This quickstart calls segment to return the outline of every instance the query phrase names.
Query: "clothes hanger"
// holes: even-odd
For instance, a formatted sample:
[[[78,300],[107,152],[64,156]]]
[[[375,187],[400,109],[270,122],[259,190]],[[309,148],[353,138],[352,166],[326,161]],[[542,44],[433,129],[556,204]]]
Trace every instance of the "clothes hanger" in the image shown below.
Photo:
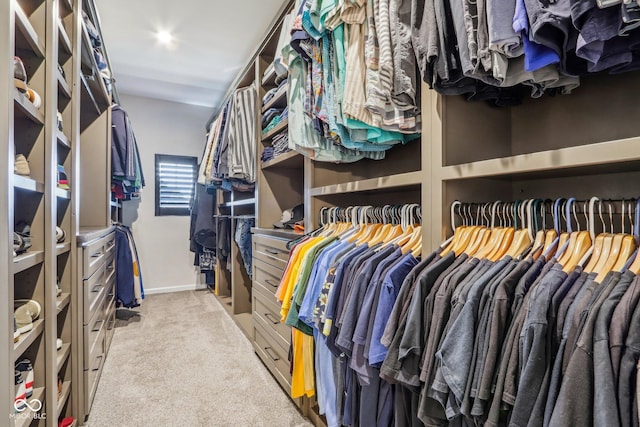
[[[489,235],[488,240],[484,246],[478,250],[474,257],[480,259],[486,259],[491,252],[500,244],[501,233],[498,226],[496,224],[496,218],[498,214],[502,202],[496,201],[491,204],[491,210]]]
[[[609,272],[612,271],[617,262],[618,258],[622,256],[622,250],[625,233],[614,233],[610,255],[606,261],[606,262],[596,278],[596,282],[602,283],[602,281]],[[622,204],[622,223],[624,224],[625,201],[623,199]],[[626,257],[624,261],[626,264]],[[612,227],[612,233],[613,231],[613,225]]]
[[[640,245],[640,198],[636,200],[634,220],[634,226],[633,233],[636,239],[636,243]],[[635,259],[632,262],[627,269],[635,274],[640,274],[640,249],[636,253]]]
[[[485,221],[489,222],[486,216],[486,208],[491,204],[486,204],[486,203],[481,206],[478,206],[478,214],[477,219],[478,229],[474,239],[472,241],[467,247],[464,252],[471,257],[475,255],[478,251],[478,250],[486,245],[488,240],[490,236],[490,230],[485,226]],[[480,211],[482,214],[482,220],[480,220]]]
[[[587,265],[584,267],[584,271],[588,273],[592,273],[602,254],[604,246],[604,239],[606,235],[606,227],[604,219],[602,215],[602,204],[600,200],[596,197],[592,197],[591,202],[592,200],[593,205],[589,207],[591,208],[595,214],[595,202],[599,203],[598,204],[598,213],[602,227],[602,232],[597,235],[594,240],[593,248],[591,258]],[[593,222],[592,224],[595,229],[595,225]]]
[[[628,208],[629,218],[632,230],[632,234],[626,234],[625,231],[624,208],[624,201],[623,199],[622,222],[622,231],[623,237],[622,244],[618,258],[616,262],[612,268],[613,271],[622,272],[625,266],[634,253],[637,247],[636,240],[634,235],[633,222],[631,215],[632,206],[629,202]]]
[[[610,202],[607,202],[607,206],[609,213],[609,219],[610,233],[605,233],[603,241],[603,248],[597,263],[593,269],[592,272],[600,275],[610,258],[613,248],[614,233],[613,222],[613,217],[612,206]]]
[[[513,218],[515,223],[515,211],[516,207],[519,203],[519,200],[515,203],[509,203],[505,204],[504,213],[505,223],[505,227],[501,230],[500,241],[496,249],[487,257],[490,261],[494,262],[502,258],[507,252],[513,240],[515,233],[515,229],[512,227],[510,213],[513,214]]]
[[[531,246],[533,234],[531,230],[532,224],[528,224],[531,222],[531,211],[533,203],[533,199],[529,199],[522,203],[519,211],[522,227],[521,229],[516,231],[510,247],[506,255],[515,258],[519,257],[522,254]]]
[[[553,201],[552,211],[552,215],[554,226],[552,232],[547,233],[545,237],[545,245],[543,255],[547,260],[554,256],[558,247],[560,241],[561,229],[560,215],[561,208],[560,206],[565,199],[560,198]]]
[[[589,226],[586,203],[584,209],[586,225],[587,225],[587,230],[580,230],[580,224],[575,213],[575,203],[573,203],[574,215],[578,229],[575,236],[573,246],[570,251],[566,251],[570,254],[563,265],[563,271],[568,273],[577,267],[582,259],[592,246],[591,234],[588,230]]]

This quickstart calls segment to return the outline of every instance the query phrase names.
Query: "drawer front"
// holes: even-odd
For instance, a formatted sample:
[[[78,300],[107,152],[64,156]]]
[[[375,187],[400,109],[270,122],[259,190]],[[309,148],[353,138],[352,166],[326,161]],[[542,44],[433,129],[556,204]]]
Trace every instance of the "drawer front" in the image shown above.
[[[84,301],[84,324],[87,324],[95,311],[99,309],[99,305],[103,298],[106,292],[105,283],[106,266],[103,264],[89,279],[83,281]]]
[[[103,366],[105,353],[100,353],[93,356],[93,358],[89,361],[88,368],[84,371],[85,409],[85,413],[89,413],[92,405],[101,371]]]
[[[259,260],[254,258],[253,264],[254,266],[254,280],[261,285],[267,289],[269,289],[274,295],[279,285],[282,277],[282,272],[279,270]]]
[[[116,320],[115,316],[116,310],[115,303],[116,302],[112,301],[107,309],[106,322],[105,349],[105,353],[107,353],[110,347],[113,336],[115,332],[115,324]]]
[[[272,339],[268,333],[264,330],[260,324],[254,323],[255,334],[254,347],[255,351],[284,389],[289,393],[291,389],[291,375],[289,371],[288,350],[281,349],[279,345],[273,343]]]
[[[104,334],[106,317],[104,310],[99,310],[92,319],[88,325],[84,326],[84,341],[85,339],[84,350],[85,354],[84,356],[85,360],[90,360],[91,354],[95,352],[96,346],[99,346],[103,350],[103,346],[100,341]]]
[[[282,347],[288,348],[290,343],[291,327],[285,324],[280,321],[280,307],[272,300],[273,296],[263,295],[260,289],[256,288],[256,292],[253,293],[253,317],[258,317],[260,321],[262,321],[266,329],[272,331]]]
[[[98,239],[83,248],[83,279],[88,279],[95,273],[104,262],[105,256],[103,239]]]
[[[287,240],[256,235],[255,235],[253,237],[253,251],[254,257],[262,260],[283,270],[285,270],[289,255],[289,251],[286,247]]]
[[[115,269],[112,269],[109,274],[109,267],[107,267],[106,272],[107,277],[105,281],[105,293],[106,297],[105,302],[105,307],[109,305],[111,301],[113,301],[115,297]]]
[[[105,254],[106,252],[107,256],[112,255],[116,256],[115,255],[115,232],[111,233],[103,238],[104,242]]]

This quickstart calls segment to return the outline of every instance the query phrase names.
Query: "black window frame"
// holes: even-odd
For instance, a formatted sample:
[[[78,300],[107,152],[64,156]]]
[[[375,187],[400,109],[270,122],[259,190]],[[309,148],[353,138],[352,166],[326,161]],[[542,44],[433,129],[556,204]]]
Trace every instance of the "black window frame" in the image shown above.
[[[189,206],[191,206],[195,192],[195,184],[197,180],[198,171],[198,157],[166,154],[155,154],[155,216],[186,216],[190,215],[190,207],[171,208],[160,205],[161,197],[160,174],[160,164],[167,162],[192,165],[194,173]]]

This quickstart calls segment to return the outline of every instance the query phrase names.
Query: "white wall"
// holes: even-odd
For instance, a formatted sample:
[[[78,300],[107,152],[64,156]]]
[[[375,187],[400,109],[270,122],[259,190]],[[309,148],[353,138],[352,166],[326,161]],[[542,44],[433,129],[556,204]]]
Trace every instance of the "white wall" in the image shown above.
[[[141,201],[124,202],[123,224],[131,226],[139,255],[145,291],[148,294],[190,289],[202,286],[200,275],[193,265],[194,254],[189,251],[189,236],[190,218],[186,216],[155,216],[155,154],[168,154],[201,157],[205,142],[205,125],[212,112],[210,108],[189,105],[123,94],[120,94],[121,105],[128,113],[134,129],[140,153],[142,166],[146,182]]]

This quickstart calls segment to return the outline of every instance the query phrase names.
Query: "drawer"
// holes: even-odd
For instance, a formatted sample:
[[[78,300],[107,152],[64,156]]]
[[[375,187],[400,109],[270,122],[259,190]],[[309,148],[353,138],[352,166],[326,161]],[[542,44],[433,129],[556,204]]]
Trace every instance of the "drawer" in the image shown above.
[[[89,279],[104,263],[105,257],[106,255],[104,251],[104,238],[100,238],[83,247],[83,279]]]
[[[94,354],[94,356],[88,361],[88,368],[84,371],[85,409],[85,413],[89,413],[92,405],[104,361],[105,352]]]
[[[99,345],[103,349],[102,343],[100,343],[101,337],[103,338],[104,334],[106,317],[104,310],[98,310],[93,317],[89,324],[84,327],[84,355],[85,361],[90,359],[91,354],[95,351],[96,346]]]
[[[264,363],[283,388],[290,394],[291,384],[290,363],[288,360],[288,350],[281,349],[279,345],[275,344],[269,334],[263,329],[261,325],[254,323],[255,336],[254,345],[254,350],[263,361]]]
[[[113,269],[109,273],[109,266],[106,269],[106,274],[107,276],[105,280],[105,295],[106,293],[105,305],[107,305],[114,299],[115,295],[115,269]]]
[[[253,262],[254,268],[254,280],[275,294],[276,291],[280,283],[283,273],[279,270],[259,260],[254,258]]]
[[[105,339],[105,352],[106,354],[109,350],[113,336],[115,332],[115,324],[116,320],[115,315],[116,312],[115,301],[112,301],[109,306],[107,310],[105,328],[106,328]]]
[[[106,266],[103,264],[89,279],[83,281],[84,303],[84,324],[87,324],[95,311],[100,309],[100,305],[106,292],[105,284]]]
[[[275,266],[282,270],[286,268],[289,255],[289,251],[286,247],[287,240],[257,235],[253,235],[253,255],[254,257],[262,260],[267,263]]]
[[[274,332],[274,336],[282,347],[288,348],[290,343],[291,327],[281,322],[280,309],[279,305],[273,300],[273,296],[264,295],[258,287],[254,289],[258,292],[253,292],[253,316],[263,323],[263,325],[266,329]]]
[[[107,257],[111,255],[115,256],[115,233],[110,233],[110,234],[106,236],[103,238],[104,242],[104,250],[107,255]]]

